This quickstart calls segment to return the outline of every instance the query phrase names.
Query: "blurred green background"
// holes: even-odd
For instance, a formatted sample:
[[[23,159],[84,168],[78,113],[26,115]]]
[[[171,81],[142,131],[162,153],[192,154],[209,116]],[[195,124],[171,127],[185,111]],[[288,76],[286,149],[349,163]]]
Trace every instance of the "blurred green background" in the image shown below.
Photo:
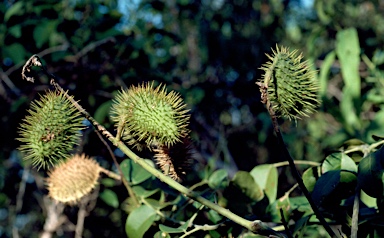
[[[300,50],[319,72],[322,105],[318,113],[298,123],[280,120],[289,151],[295,159],[321,161],[331,151],[340,147],[347,140],[354,138],[370,143],[373,135],[384,136],[384,92],[383,88],[384,80],[384,1],[353,0],[349,1],[327,0],[215,0],[211,1],[177,0],[159,1],[131,0],[67,0],[59,1],[43,0],[31,1],[23,0],[13,1],[9,0],[0,2],[0,199],[0,237],[10,237],[15,226],[21,237],[36,237],[45,221],[39,204],[43,192],[34,178],[27,179],[25,194],[28,198],[20,209],[16,207],[23,170],[23,161],[17,149],[18,126],[24,117],[31,101],[50,88],[48,78],[40,76],[34,84],[21,80],[21,69],[26,60],[34,54],[39,54],[46,63],[48,71],[60,78],[59,84],[76,98],[83,107],[110,131],[115,131],[108,116],[111,101],[117,90],[148,81],[154,81],[180,93],[190,109],[192,138],[194,143],[196,178],[208,166],[213,170],[223,168],[231,175],[240,170],[249,171],[258,164],[280,162],[270,119],[260,99],[259,89],[255,83],[261,76],[260,66],[268,59],[265,55],[277,44]],[[125,232],[120,220],[103,219],[104,213],[113,212],[106,209],[90,218],[85,225],[87,233],[117,236]],[[108,166],[108,152],[95,134],[86,132],[82,150]],[[279,196],[294,182],[289,172],[281,169],[279,177],[282,182]],[[92,219],[104,220],[103,226],[91,227]]]

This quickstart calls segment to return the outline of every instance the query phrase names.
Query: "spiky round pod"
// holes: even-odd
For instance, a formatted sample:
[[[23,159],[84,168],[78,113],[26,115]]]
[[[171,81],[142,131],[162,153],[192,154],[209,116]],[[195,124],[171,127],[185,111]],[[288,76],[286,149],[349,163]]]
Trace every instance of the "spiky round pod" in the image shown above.
[[[153,88],[153,84],[147,83],[137,87],[133,86],[127,90],[120,91],[114,102],[111,111],[111,119],[114,121],[117,128],[122,127],[122,138],[130,144],[140,148],[140,143],[144,143],[149,147],[154,143],[170,146],[184,138],[189,132],[187,128],[190,116],[187,113],[186,106],[183,102],[182,98],[174,91],[167,93],[164,85]]]
[[[55,200],[64,203],[72,204],[76,204],[82,197],[90,193],[94,187],[98,184],[98,179],[100,174],[101,168],[98,163],[94,160],[82,154],[83,155],[75,155],[70,158],[66,161],[56,166],[53,170],[49,172],[49,176],[46,181],[47,183],[47,188],[49,192],[49,196]]]
[[[20,138],[17,139],[23,143],[19,149],[27,155],[23,159],[32,161],[32,165],[38,168],[49,168],[59,161],[68,157],[69,153],[79,141],[81,135],[80,131],[85,127],[81,124],[83,119],[78,111],[65,96],[64,94],[56,91],[48,91],[40,99],[31,103],[29,115],[24,118],[24,123],[20,124]]]
[[[296,120],[309,115],[314,112],[320,103],[318,98],[319,86],[318,81],[315,80],[316,72],[307,61],[302,61],[303,55],[301,54],[297,55],[297,49],[290,52],[288,48],[282,47],[280,48],[277,46],[272,55],[266,55],[271,60],[260,68],[265,71],[262,78],[263,85],[267,87],[268,98],[272,103],[273,109],[277,116],[282,116],[292,120]]]
[[[192,162],[192,150],[190,141],[188,139],[184,139],[183,141],[176,144],[170,147],[164,146],[160,146],[152,150],[155,152],[154,159],[159,167],[160,167],[164,174],[169,175],[173,179],[177,181],[182,181],[186,174],[189,169]]]

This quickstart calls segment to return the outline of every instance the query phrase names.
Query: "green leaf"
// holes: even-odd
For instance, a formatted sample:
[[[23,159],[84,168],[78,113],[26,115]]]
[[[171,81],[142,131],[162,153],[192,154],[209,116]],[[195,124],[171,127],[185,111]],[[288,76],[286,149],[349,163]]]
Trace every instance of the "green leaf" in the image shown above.
[[[104,178],[101,180],[101,184],[102,184],[107,187],[112,187],[116,185],[116,181],[114,179],[110,178]]]
[[[157,200],[152,198],[146,198],[145,200],[145,204],[152,206],[150,207],[157,209],[155,210],[160,210],[170,205],[171,205],[171,203],[163,202]]]
[[[152,174],[151,174],[139,165],[137,164],[133,161],[129,159],[125,159],[127,160],[122,161],[120,165],[122,170],[123,174],[126,178],[132,185],[136,185],[141,183],[150,178],[151,178]],[[153,166],[154,166],[153,162],[150,160],[145,160],[145,161]]]
[[[158,233],[157,231],[153,237],[154,238],[170,238],[172,237],[168,234],[164,232],[160,231],[158,231]]]
[[[26,52],[24,48],[21,44],[17,43],[15,43],[11,45],[4,48],[3,49],[4,57],[8,57],[11,58],[15,65],[16,64],[17,64],[23,61],[25,61],[24,60],[26,56]]]
[[[250,173],[249,173],[245,171],[238,171],[233,178],[232,183],[241,190],[243,194],[244,194],[248,197],[256,201],[258,201],[262,200],[264,196],[264,192],[256,182]]]
[[[277,193],[278,177],[278,173],[277,168],[272,165],[268,164],[264,164],[254,167],[250,172],[250,173],[254,179],[260,187],[260,188],[264,190],[269,199],[269,202],[272,203],[276,200]]]
[[[216,224],[222,220],[222,216],[217,212],[213,210],[209,210],[208,212],[208,216],[209,220],[213,222],[215,224]]]
[[[14,26],[13,26],[8,29],[9,33],[15,37],[16,38],[22,37],[21,36],[22,34],[21,29],[21,25],[16,25]]]
[[[4,16],[4,20],[5,22],[9,20],[11,16],[16,15],[22,15],[24,12],[24,2],[22,1],[17,1],[5,12]]]
[[[43,44],[47,43],[52,35],[56,29],[58,22],[59,21],[53,20],[47,20],[41,23],[36,26],[33,33],[33,37],[35,41],[37,47],[40,48],[44,45]]]
[[[289,220],[289,217],[291,209],[290,200],[288,195],[284,195],[284,196],[278,199],[268,206],[268,212],[270,215],[273,222],[281,222],[281,211],[282,209],[283,213],[285,220]]]
[[[343,99],[340,103],[340,110],[346,124],[346,129],[350,132],[360,128],[359,111],[356,110],[360,108],[359,102],[361,87],[361,80],[359,75],[360,52],[360,48],[358,36],[356,29],[352,28],[351,28],[338,32],[336,38],[336,53],[341,65],[341,70],[344,82],[343,95]]]
[[[325,173],[332,170],[339,170],[348,171],[353,173],[357,173],[357,166],[353,160],[352,158],[345,154],[340,152],[338,152],[330,155],[326,157],[326,158],[322,165],[322,173]]]
[[[102,192],[101,192],[99,196],[105,203],[114,208],[118,208],[119,204],[119,201],[117,196],[116,193],[109,189],[106,189]]]
[[[300,212],[304,213],[303,217],[304,216],[308,215],[313,214],[313,211],[306,197],[304,196],[300,196],[296,197],[290,198],[291,210],[297,210]]]
[[[156,219],[156,211],[152,208],[146,205],[143,205],[133,210],[129,215],[126,221],[125,229],[126,233],[129,238],[142,238],[147,230],[148,230]]]
[[[159,225],[159,229],[163,232],[170,234],[175,233],[185,233],[183,232],[187,231],[188,226],[188,222],[185,222],[185,223],[177,228],[173,228],[173,227],[166,226],[162,224]]]
[[[153,195],[154,194],[160,190],[160,189],[149,190],[145,190],[143,187],[139,186],[135,186],[131,188],[135,191],[133,192],[138,196],[143,197],[141,198],[146,198]]]
[[[310,193],[311,192],[312,192],[315,186],[317,180],[321,175],[320,167],[314,167],[310,168],[307,168],[309,169],[305,170],[302,176],[302,177],[304,184]]]
[[[209,176],[208,183],[209,187],[210,187],[213,189],[218,189],[227,187],[229,182],[228,179],[228,173],[227,171],[223,169],[219,169],[219,170],[214,171],[210,177]]]
[[[327,84],[329,77],[330,70],[332,65],[335,60],[335,57],[336,55],[334,51],[331,51],[331,52],[327,54],[321,66],[319,76],[320,87],[320,91],[319,93],[322,98],[324,98],[325,97],[328,90],[327,89]]]
[[[374,208],[377,209],[377,199],[373,197],[370,196],[363,191],[365,190],[361,190],[360,195],[360,200],[368,207]]]

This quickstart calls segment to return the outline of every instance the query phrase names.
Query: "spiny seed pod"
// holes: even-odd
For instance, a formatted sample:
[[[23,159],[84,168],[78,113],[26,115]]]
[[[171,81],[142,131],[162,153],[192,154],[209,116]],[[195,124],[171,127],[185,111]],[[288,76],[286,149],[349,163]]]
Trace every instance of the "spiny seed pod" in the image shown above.
[[[94,160],[82,154],[83,155],[75,155],[70,158],[66,161],[56,166],[53,171],[49,172],[49,176],[46,181],[50,197],[57,201],[64,203],[72,204],[76,204],[82,197],[90,193],[94,187],[98,184],[97,180],[98,180],[100,174],[101,168],[98,163]]]
[[[159,167],[160,167],[164,174],[169,175],[173,179],[177,181],[182,181],[186,174],[186,171],[189,170],[190,166],[192,162],[192,151],[190,141],[187,139],[185,139],[181,142],[177,143],[171,147],[163,146],[153,149],[154,153],[155,151],[154,159]]]
[[[300,119],[304,116],[308,116],[315,111],[316,107],[321,103],[318,98],[319,84],[315,79],[316,71],[311,69],[308,61],[302,61],[303,55],[301,54],[297,55],[297,50],[290,52],[288,48],[276,46],[276,50],[272,50],[274,55],[266,55],[271,60],[261,67],[265,72],[262,78],[262,86],[267,88],[268,100],[272,103],[272,107],[277,116],[282,116],[292,120]]]
[[[81,135],[80,131],[85,127],[81,124],[83,119],[78,111],[65,96],[63,93],[56,91],[49,91],[38,100],[31,103],[31,109],[28,111],[30,115],[26,116],[19,128],[21,137],[17,139],[23,143],[20,148],[26,155],[24,159],[32,161],[32,165],[38,168],[48,168],[57,162],[67,157],[74,146],[78,144]]]
[[[116,96],[111,111],[111,118],[116,124],[118,134],[122,132],[122,138],[130,144],[135,146],[141,148],[140,144],[144,143],[149,149],[152,143],[171,146],[186,136],[189,132],[187,128],[190,116],[187,113],[186,106],[183,102],[182,98],[174,91],[167,93],[165,87],[161,85],[153,89],[153,84],[147,83],[137,87],[133,86],[127,90],[122,91]]]

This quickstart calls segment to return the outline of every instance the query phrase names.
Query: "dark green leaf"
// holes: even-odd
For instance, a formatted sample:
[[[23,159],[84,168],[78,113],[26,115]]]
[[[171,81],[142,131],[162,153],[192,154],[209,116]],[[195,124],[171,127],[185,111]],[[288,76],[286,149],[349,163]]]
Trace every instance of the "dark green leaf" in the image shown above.
[[[358,167],[358,183],[363,191],[370,196],[377,198],[383,196],[383,179],[382,177],[384,174],[383,162],[384,158],[384,147],[382,147],[377,151],[370,154],[366,157],[361,160]]]
[[[105,189],[103,192],[101,192],[99,196],[105,203],[114,208],[117,208],[119,205],[119,201],[117,196],[116,193],[109,189]]]
[[[95,112],[94,117],[94,119],[100,123],[103,123],[107,117],[108,117],[110,108],[112,104],[112,100],[110,100],[108,101],[103,103],[99,106]]]
[[[26,52],[24,48],[21,44],[17,43],[15,43],[3,49],[4,56],[7,57],[11,58],[14,63],[17,64],[23,61],[25,61],[24,60],[26,56]]]
[[[132,185],[136,185],[150,178],[151,178],[152,175],[147,171],[139,165],[129,159],[125,159],[127,160],[122,161],[120,165],[124,176],[125,176],[128,181],[132,183]],[[151,160],[147,160],[145,161],[153,166],[154,166],[153,162]]]
[[[152,208],[146,205],[143,205],[133,210],[129,215],[126,221],[125,229],[126,233],[129,238],[142,238],[147,230],[148,230],[153,223],[156,219],[156,211]]]

